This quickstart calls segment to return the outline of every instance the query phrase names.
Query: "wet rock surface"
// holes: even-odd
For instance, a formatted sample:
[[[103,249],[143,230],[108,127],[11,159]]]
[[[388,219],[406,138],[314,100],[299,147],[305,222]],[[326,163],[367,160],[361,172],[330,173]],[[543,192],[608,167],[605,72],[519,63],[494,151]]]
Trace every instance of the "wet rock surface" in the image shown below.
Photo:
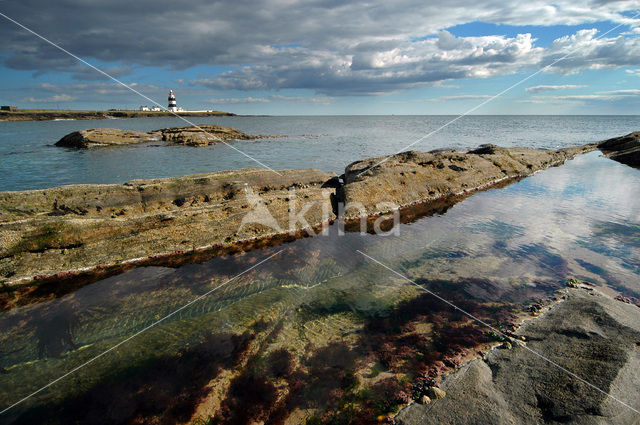
[[[402,410],[396,417],[396,423],[406,425],[429,423],[470,424],[572,423],[593,424],[628,424],[637,422],[640,394],[637,383],[640,378],[640,308],[615,300],[594,290],[590,291],[580,288],[569,288],[567,300],[558,304],[540,317],[528,321],[515,333],[526,338],[526,349],[519,343],[509,350],[493,350],[483,358],[472,360],[447,377],[441,384],[446,396],[427,405],[414,404]],[[596,389],[548,362],[545,358],[557,364],[597,387]],[[630,404],[631,409],[615,399]]]
[[[640,167],[640,132],[636,132],[623,136],[609,139],[598,144],[598,148],[608,157],[614,160],[624,164],[636,167]]]
[[[386,157],[367,159],[350,164],[346,169],[344,195],[346,204],[354,206],[347,209],[347,216],[367,215],[390,211],[395,206],[402,207],[421,202],[436,200],[447,196],[463,194],[490,187],[506,180],[512,180],[530,175],[537,171],[553,166],[561,165],[566,160],[595,149],[595,145],[587,145],[554,151],[519,148],[502,148],[491,145],[484,145],[467,153],[452,150],[427,152],[409,151]]]
[[[335,190],[321,186],[335,174],[310,169],[279,171],[280,175],[268,170],[246,169],[174,178],[131,181],[122,185],[77,185],[41,190],[14,192],[0,192],[0,282],[5,283],[79,269],[118,264],[136,259],[144,265],[144,260],[162,254],[193,251],[206,246],[226,245],[320,226],[325,219],[333,220],[330,197]],[[292,195],[290,188],[295,188],[295,199]]]

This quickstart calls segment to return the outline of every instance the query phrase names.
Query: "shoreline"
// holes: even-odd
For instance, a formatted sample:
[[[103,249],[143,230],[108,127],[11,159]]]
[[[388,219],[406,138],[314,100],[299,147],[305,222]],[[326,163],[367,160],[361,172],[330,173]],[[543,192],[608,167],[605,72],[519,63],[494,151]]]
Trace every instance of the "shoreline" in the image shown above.
[[[76,111],[72,110],[23,110],[21,111],[0,111],[0,122],[41,121],[66,120],[116,119],[135,118],[149,118],[172,117],[176,115],[183,117],[208,117],[231,116],[237,116],[237,114],[222,111],[200,112],[189,112],[187,111],[174,113],[166,111],[156,111],[116,110],[99,111],[81,110]]]

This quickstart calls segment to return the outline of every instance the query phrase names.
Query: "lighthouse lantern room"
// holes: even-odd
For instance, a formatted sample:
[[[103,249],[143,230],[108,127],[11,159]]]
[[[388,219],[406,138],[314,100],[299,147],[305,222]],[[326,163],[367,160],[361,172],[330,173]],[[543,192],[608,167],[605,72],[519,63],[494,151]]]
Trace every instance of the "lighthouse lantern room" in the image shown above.
[[[168,98],[168,109],[173,112],[175,112],[178,110],[177,105],[176,98],[172,90],[170,90]]]

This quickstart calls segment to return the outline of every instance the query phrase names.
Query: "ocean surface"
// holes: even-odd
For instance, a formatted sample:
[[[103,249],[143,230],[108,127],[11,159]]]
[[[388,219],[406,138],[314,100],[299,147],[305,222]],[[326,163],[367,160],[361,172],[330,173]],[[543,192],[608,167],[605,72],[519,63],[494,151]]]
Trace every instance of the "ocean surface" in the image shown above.
[[[248,134],[284,136],[280,138],[233,142],[233,146],[273,169],[316,168],[341,174],[349,163],[363,158],[392,154],[423,138],[410,149],[427,151],[438,148],[466,148],[488,143],[504,146],[524,146],[538,148],[555,148],[598,141],[640,130],[640,116],[466,116],[428,137],[424,137],[452,120],[454,116],[279,116],[275,117],[246,117],[190,118],[194,124],[217,124],[234,127]],[[146,131],[188,124],[178,118],[83,120],[31,122],[0,122],[0,191],[34,189],[81,183],[123,183],[132,179],[168,177],[230,169],[261,167],[258,163],[225,145],[202,147],[167,146],[161,143],[80,151],[52,146],[67,133],[81,129],[106,127]]]

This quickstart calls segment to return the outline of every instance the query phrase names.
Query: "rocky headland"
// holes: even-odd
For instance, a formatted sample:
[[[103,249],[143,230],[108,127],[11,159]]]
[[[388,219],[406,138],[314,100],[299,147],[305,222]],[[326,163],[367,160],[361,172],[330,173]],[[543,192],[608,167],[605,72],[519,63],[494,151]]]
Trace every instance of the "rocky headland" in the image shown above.
[[[551,308],[538,318],[526,321],[515,333],[513,343],[491,351],[483,357],[472,360],[446,377],[440,385],[441,397],[432,397],[423,404],[413,404],[401,411],[395,418],[395,423],[405,425],[431,423],[491,425],[537,423],[626,424],[638,422],[640,390],[636,383],[640,380],[640,310],[638,306],[611,298],[592,288],[567,288],[566,299]]]
[[[55,296],[99,278],[141,265],[176,265],[203,260],[222,253],[237,252],[301,237],[311,228],[318,228],[336,219],[346,203],[346,219],[377,216],[399,208],[402,216],[416,219],[431,208],[441,208],[444,203],[455,202],[475,192],[511,182],[552,166],[557,166],[576,155],[598,149],[597,143],[554,151],[519,148],[503,148],[487,145],[465,152],[453,151],[407,152],[384,158],[374,158],[356,162],[348,166],[343,177],[316,170],[286,170],[277,172],[250,169],[154,180],[138,180],[119,185],[75,185],[49,189],[14,192],[0,192],[0,283],[4,288],[0,298],[3,309],[18,303]],[[145,139],[148,135],[182,143],[195,139],[202,140],[202,132],[177,128],[147,133],[122,135],[128,140]],[[637,149],[640,143],[635,135],[632,143],[625,142],[625,149]],[[230,130],[220,130],[221,137],[238,138],[238,134]]]
[[[35,121],[58,120],[75,120],[98,119],[129,118],[144,118],[171,117],[176,115],[188,117],[232,116],[236,116],[236,114],[225,112],[216,111],[206,112],[178,112],[174,113],[167,111],[147,111],[125,110],[92,111],[72,110],[20,110],[18,111],[0,111],[0,121]]]
[[[158,141],[190,146],[207,146],[234,140],[247,140],[267,137],[248,135],[234,128],[215,125],[202,125],[195,127],[176,127],[144,132],[107,128],[90,129],[73,132],[61,138],[55,145],[61,147],[84,149],[97,147],[131,145],[135,144]]]

